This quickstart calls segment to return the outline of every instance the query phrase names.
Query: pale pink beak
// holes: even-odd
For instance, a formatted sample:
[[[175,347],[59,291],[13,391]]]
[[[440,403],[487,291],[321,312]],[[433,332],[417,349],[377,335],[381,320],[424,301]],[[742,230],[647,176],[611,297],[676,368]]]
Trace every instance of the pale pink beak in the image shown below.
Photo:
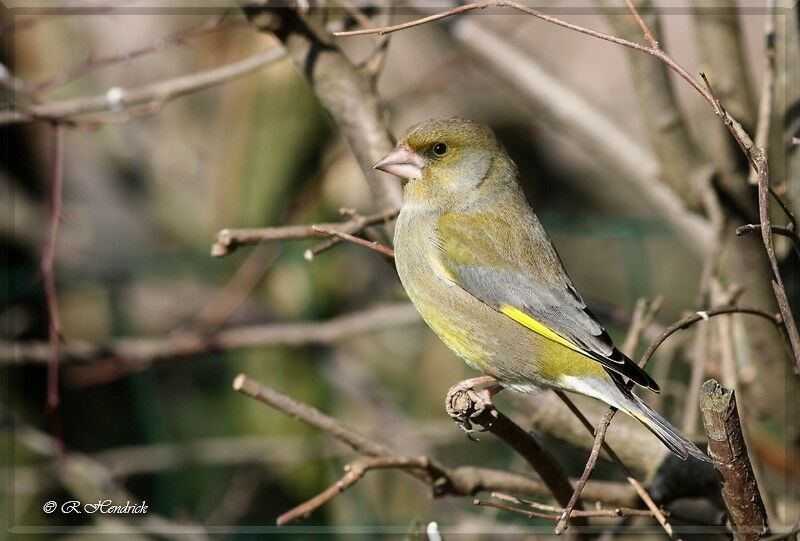
[[[396,148],[373,166],[376,169],[394,175],[403,179],[418,179],[422,174],[422,169],[425,163],[422,157],[407,147],[402,146]]]

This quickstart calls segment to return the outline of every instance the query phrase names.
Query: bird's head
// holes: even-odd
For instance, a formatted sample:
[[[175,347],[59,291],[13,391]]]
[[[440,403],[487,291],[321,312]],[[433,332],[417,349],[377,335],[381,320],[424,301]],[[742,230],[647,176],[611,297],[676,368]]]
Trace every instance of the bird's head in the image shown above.
[[[406,181],[405,192],[406,202],[449,203],[466,198],[472,200],[482,192],[486,192],[513,179],[514,165],[491,129],[486,124],[457,117],[427,120],[410,128],[398,142],[394,150],[374,165],[376,169],[392,174]]]

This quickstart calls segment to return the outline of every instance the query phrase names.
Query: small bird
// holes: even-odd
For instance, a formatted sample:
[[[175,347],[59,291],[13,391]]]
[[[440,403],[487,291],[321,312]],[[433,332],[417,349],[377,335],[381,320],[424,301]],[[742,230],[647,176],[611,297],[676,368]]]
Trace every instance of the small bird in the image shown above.
[[[491,129],[482,123],[456,117],[428,120],[410,128],[393,151],[373,166],[404,180],[403,204],[396,225],[394,243],[396,268],[406,292],[428,325],[462,359],[506,388],[529,394],[547,387],[591,396],[615,407],[641,422],[675,454],[684,459],[690,455],[708,461],[705,454],[627,388],[626,379],[658,393],[658,385],[645,371],[614,347],[612,340],[581,297],[568,276],[551,241],[527,202],[519,184],[517,167]]]

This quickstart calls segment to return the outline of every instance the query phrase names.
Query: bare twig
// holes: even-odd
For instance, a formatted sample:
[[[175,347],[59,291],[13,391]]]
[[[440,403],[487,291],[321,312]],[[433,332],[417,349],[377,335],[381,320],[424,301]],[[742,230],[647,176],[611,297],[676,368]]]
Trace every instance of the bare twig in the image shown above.
[[[656,519],[664,530],[670,537],[674,537],[673,529],[662,512],[641,484],[635,478],[632,473],[608,444],[603,441],[599,437],[595,439],[602,441],[602,448],[613,462],[618,466],[625,476],[627,481],[631,484],[639,497],[653,514]],[[558,396],[581,422],[590,433],[594,433],[595,429],[588,420],[572,401],[562,391],[555,391]],[[608,423],[613,416],[612,408],[610,408],[608,414]]]
[[[595,440],[581,476],[576,484],[572,495],[568,503],[564,508],[555,528],[555,533],[559,534],[563,532],[579,498],[595,467],[598,459],[601,447],[605,444],[605,436],[611,421],[616,413],[617,409],[613,407],[608,409],[599,422],[594,432]],[[623,347],[624,354],[633,355],[635,348],[646,328],[656,315],[663,301],[662,297],[658,297],[652,303],[648,303],[645,299],[641,299],[637,302],[630,328]]]
[[[680,330],[685,329],[699,321],[725,314],[739,313],[757,316],[768,320],[774,324],[780,330],[784,325],[780,315],[771,313],[755,308],[732,306],[726,306],[698,312],[685,317],[671,325],[666,329],[654,340],[650,344],[640,360],[640,364],[648,362],[660,345],[671,335]]]
[[[281,47],[275,47],[235,62],[213,69],[182,76],[138,87],[126,89],[115,87],[100,95],[39,104],[35,104],[25,110],[0,111],[0,125],[40,120],[59,121],[70,121],[75,117],[89,113],[106,112],[116,112],[139,105],[161,105],[178,97],[224,83],[256,71],[285,57],[286,51]]]
[[[644,34],[646,40],[652,49],[659,49],[659,43],[633,3],[632,0],[625,0],[626,5]]]
[[[792,244],[800,256],[800,236],[792,224],[786,226],[774,225],[770,225],[771,232],[775,235],[783,236],[791,240]],[[737,236],[742,236],[749,233],[761,231],[761,224],[746,224],[746,225],[738,227],[736,231]]]
[[[122,62],[126,62],[139,57],[166,49],[172,46],[182,45],[189,39],[198,37],[216,31],[226,29],[248,27],[248,23],[244,21],[225,22],[226,13],[223,13],[204,22],[175,32],[146,45],[120,53],[97,57],[91,56],[80,64],[70,69],[32,85],[33,92],[37,94],[46,93],[54,88],[65,84],[83,76],[92,71]]]
[[[731,521],[742,539],[753,540],[758,539],[769,532],[766,510],[762,501],[754,473],[749,460],[737,410],[734,392],[723,388],[715,380],[708,380],[701,388],[700,406],[709,443],[709,453],[721,478],[722,486],[722,493]]]
[[[776,74],[776,36],[774,6],[774,1],[767,0],[767,4],[765,17],[764,36],[765,49],[764,58],[764,71],[762,76],[761,91],[754,141],[756,146],[765,149],[768,144],[775,96]],[[749,184],[758,185],[758,175],[756,169],[751,169],[748,178]],[[746,92],[747,88],[742,89]]]
[[[417,457],[409,456],[381,456],[377,457],[362,457],[344,466],[345,474],[340,480],[312,498],[279,516],[276,521],[277,526],[281,526],[298,519],[306,517],[323,505],[329,502],[359,481],[368,471],[376,469],[389,469],[406,470],[411,469],[423,471],[429,470],[431,466],[428,458],[424,456]]]
[[[616,408],[609,408],[599,422],[595,431],[595,440],[581,476],[575,486],[572,496],[558,519],[555,530],[555,534],[561,534],[566,528],[571,515],[574,510],[579,497],[589,479],[598,459],[601,446],[603,445],[606,432],[613,417],[616,412]]]
[[[547,520],[557,521],[564,510],[560,508],[493,491],[491,497],[502,502],[508,502],[518,505],[524,505],[539,511],[514,507],[496,501],[474,499],[474,505],[492,507],[520,514],[529,518],[539,518]],[[653,513],[649,510],[619,507],[611,509],[604,509],[576,510],[572,511],[572,517],[607,517],[611,518],[635,516],[654,517]],[[663,511],[665,515],[669,515],[669,511]]]
[[[63,125],[59,123],[52,124],[51,153],[50,213],[46,239],[41,258],[40,266],[44,285],[48,319],[48,351],[47,404],[48,410],[52,413],[56,410],[59,404],[59,366],[61,331],[54,267],[55,254],[58,238],[62,209],[63,157]]]
[[[459,496],[470,496],[482,491],[497,491],[523,493],[541,497],[551,496],[551,492],[546,485],[537,479],[504,471],[466,466],[449,469],[430,458],[406,457],[395,452],[388,446],[364,435],[312,407],[297,401],[249,378],[242,374],[234,382],[234,387],[237,391],[260,401],[288,415],[327,433],[336,439],[346,444],[364,457],[384,457],[390,464],[393,460],[406,461],[420,466],[416,468],[410,466],[402,470],[432,487],[434,496],[454,495]],[[635,501],[635,494],[619,483],[591,482],[585,492],[587,498],[619,506],[631,506]],[[307,506],[305,512],[312,512]]]
[[[391,248],[379,242],[366,240],[344,232],[319,226],[312,226],[313,230],[333,237],[337,237],[347,241],[367,248],[375,251],[389,258],[394,258],[394,250]]]
[[[153,362],[199,354],[214,351],[242,348],[280,345],[293,346],[312,344],[327,344],[368,332],[419,322],[419,315],[410,304],[397,304],[374,308],[341,316],[322,322],[283,323],[234,327],[211,334],[189,332],[168,337],[119,339],[106,344],[94,344],[83,342],[66,342],[61,348],[62,362],[84,362],[110,358],[117,359],[124,363],[141,367]],[[7,363],[46,362],[49,357],[49,347],[47,343],[37,342],[0,342],[0,361]]]
[[[348,221],[339,223],[326,223],[306,225],[293,225],[265,228],[241,229],[224,229],[218,232],[211,249],[211,255],[215,257],[224,257],[242,245],[262,244],[282,240],[297,240],[313,238],[322,238],[329,235],[319,229],[334,230],[349,234],[357,233],[369,226],[388,222],[397,216],[398,211],[393,209],[366,216],[357,216]]]

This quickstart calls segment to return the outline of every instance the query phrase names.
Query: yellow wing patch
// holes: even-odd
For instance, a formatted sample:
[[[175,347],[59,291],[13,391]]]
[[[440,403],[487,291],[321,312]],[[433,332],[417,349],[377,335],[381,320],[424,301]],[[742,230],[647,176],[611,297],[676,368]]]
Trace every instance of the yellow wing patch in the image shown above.
[[[514,307],[508,305],[504,305],[500,307],[500,312],[540,335],[550,340],[579,353],[585,354],[582,349],[570,342],[524,312]]]

